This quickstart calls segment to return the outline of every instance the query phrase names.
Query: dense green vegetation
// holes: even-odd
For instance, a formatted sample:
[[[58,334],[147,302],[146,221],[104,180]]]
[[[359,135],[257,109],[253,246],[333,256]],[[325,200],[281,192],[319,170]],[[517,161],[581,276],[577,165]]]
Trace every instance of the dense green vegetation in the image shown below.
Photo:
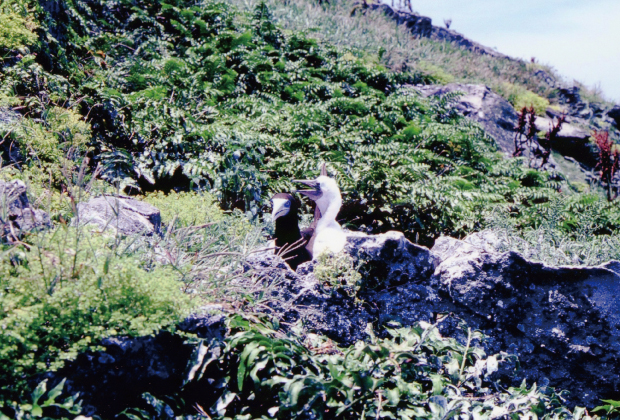
[[[346,203],[340,217],[349,226],[374,232],[397,228],[419,243],[430,245],[439,234],[460,236],[484,226],[484,217],[500,205],[523,227],[536,227],[547,202],[561,196],[565,206],[562,228],[569,234],[574,226],[574,215],[585,206],[594,207],[597,234],[609,234],[619,227],[616,209],[589,195],[571,195],[561,175],[536,171],[517,161],[505,161],[480,128],[455,114],[450,107],[451,97],[423,100],[409,84],[434,81],[433,75],[419,71],[391,72],[378,58],[362,51],[318,42],[302,32],[284,32],[273,23],[270,10],[260,3],[251,15],[236,13],[230,5],[210,2],[123,2],[111,4],[101,1],[87,7],[79,3],[65,3],[67,19],[47,13],[35,4],[42,38],[30,46],[33,54],[5,59],[2,75],[5,97],[27,117],[7,129],[5,145],[19,148],[26,175],[33,183],[62,185],[63,169],[86,156],[92,156],[90,166],[99,165],[98,176],[128,191],[210,188],[224,209],[238,208],[256,216],[273,192],[291,190],[290,179],[313,176],[320,163],[325,162],[342,187]]]
[[[448,43],[410,36],[407,31],[381,12],[362,7],[360,2],[353,0],[344,0],[325,2],[311,2],[304,0],[290,0],[283,2],[276,0],[265,0],[279,26],[292,31],[304,31],[333,45],[355,48],[379,56],[382,63],[395,71],[408,70],[419,71],[430,75],[441,83],[459,82],[485,84],[511,102],[518,109],[525,105],[534,105],[538,111],[544,111],[543,104],[558,105],[557,91],[549,82],[561,83],[563,79],[552,67],[542,64],[478,54]],[[579,85],[585,100],[604,102],[601,92]],[[230,0],[242,10],[250,10],[263,0]],[[379,2],[375,0],[364,2],[368,4]]]
[[[375,233],[396,228],[418,243],[429,245],[441,234],[459,236],[487,227],[494,228],[509,247],[550,263],[594,264],[619,256],[620,212],[594,189],[573,186],[560,174],[531,169],[523,159],[504,159],[481,128],[457,115],[450,105],[456,96],[424,100],[411,85],[455,80],[486,81],[513,102],[544,105],[555,97],[528,65],[476,56],[449,46],[402,36],[386,22],[364,37],[360,31],[372,17],[360,12],[351,18],[348,1],[320,5],[301,0],[271,4],[248,2],[236,6],[211,0],[126,0],[62,1],[53,6],[32,0],[3,0],[0,7],[0,125],[3,179],[21,178],[28,184],[31,203],[52,215],[53,230],[25,235],[20,242],[0,242],[0,368],[0,411],[29,418],[40,413],[27,392],[37,374],[57,369],[83,349],[97,349],[101,338],[113,335],[142,335],[173,326],[188,310],[204,302],[217,302],[248,313],[264,304],[266,286],[258,273],[242,269],[248,255],[264,244],[263,209],[272,193],[292,190],[291,179],[313,177],[324,161],[344,192],[343,225]],[[392,332],[394,337],[324,354],[310,349],[326,345],[305,343],[281,333],[275,325],[232,318],[230,339],[220,344],[223,375],[230,377],[211,416],[302,418],[348,412],[353,417],[442,418],[449,412],[487,417],[506,407],[504,415],[580,419],[584,412],[568,413],[553,392],[524,387],[495,392],[491,379],[467,376],[482,354],[423,326]],[[146,238],[105,235],[69,225],[78,203],[102,192],[128,192],[162,209],[164,235]],[[353,296],[362,284],[354,262],[347,258],[321,261],[316,271],[326,287],[336,280]],[[40,386],[34,394],[51,407],[60,393]],[[271,405],[257,408],[247,401],[267,394]],[[242,348],[254,348],[255,370],[247,371],[249,352]],[[326,398],[312,399],[306,393],[310,388]],[[347,15],[339,29],[334,17]],[[238,281],[241,276],[252,280],[253,287]],[[150,406],[163,409],[156,398]]]

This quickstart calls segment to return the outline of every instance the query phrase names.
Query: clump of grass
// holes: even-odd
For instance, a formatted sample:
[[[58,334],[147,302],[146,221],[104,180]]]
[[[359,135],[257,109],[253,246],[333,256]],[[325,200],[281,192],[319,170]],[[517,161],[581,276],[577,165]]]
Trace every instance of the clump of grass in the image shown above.
[[[72,165],[73,161],[80,160],[88,150],[88,144],[92,138],[91,128],[89,123],[84,120],[83,116],[73,110],[57,106],[49,106],[42,114],[42,119],[38,120],[23,117],[19,122],[2,133],[5,142],[12,143],[12,147],[17,147],[24,158],[23,162],[33,174],[38,171],[38,177],[48,178],[57,188],[64,181],[63,168]]]
[[[318,282],[324,289],[344,292],[346,295],[354,297],[360,289],[361,285],[362,277],[358,270],[359,264],[352,257],[342,252],[337,254],[325,253],[319,255],[314,266],[314,275]]]
[[[546,110],[550,104],[549,100],[528,90],[522,86],[516,85],[512,83],[504,82],[499,87],[498,92],[503,96],[517,109],[529,108],[534,109],[537,115],[544,115]]]

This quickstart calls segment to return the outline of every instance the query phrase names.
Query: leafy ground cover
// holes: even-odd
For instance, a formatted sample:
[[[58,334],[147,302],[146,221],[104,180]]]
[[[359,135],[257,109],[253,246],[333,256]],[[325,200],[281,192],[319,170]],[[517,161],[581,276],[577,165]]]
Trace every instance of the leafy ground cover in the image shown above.
[[[553,197],[569,196],[570,188],[559,174],[535,171],[517,160],[505,161],[482,130],[451,110],[451,97],[423,100],[410,85],[437,79],[420,70],[396,71],[386,68],[379,57],[351,47],[320,42],[299,31],[286,31],[275,25],[271,10],[261,2],[248,15],[222,2],[97,2],[87,7],[81,3],[66,3],[62,18],[33,3],[40,39],[29,46],[32,54],[9,53],[1,70],[5,96],[24,117],[5,129],[6,160],[24,166],[33,183],[61,186],[64,167],[92,155],[90,166],[100,177],[128,191],[187,189],[198,186],[212,190],[223,209],[239,208],[255,217],[273,193],[293,189],[290,179],[312,176],[323,161],[342,187],[346,203],[341,215],[344,224],[373,233],[396,228],[418,243],[429,245],[441,234],[459,236],[483,227],[484,216],[500,205],[523,227],[535,227],[540,222],[539,213]],[[599,203],[596,234],[608,234],[619,228],[616,208]],[[563,217],[569,227],[578,203],[593,201],[588,195],[570,195]]]
[[[593,419],[582,407],[571,411],[562,406],[562,397],[552,389],[533,386],[503,387],[496,374],[499,367],[514,357],[506,354],[487,356],[480,346],[482,335],[463,326],[463,342],[440,334],[437,326],[447,318],[439,319],[436,324],[421,324],[406,328],[389,328],[387,338],[373,338],[368,342],[359,342],[348,348],[340,348],[329,340],[311,334],[307,336],[282,331],[277,323],[254,317],[233,316],[228,320],[229,338],[223,341],[199,341],[185,387],[175,398],[146,395],[144,407],[126,410],[125,415],[140,418],[166,418],[174,415],[185,418],[196,411],[206,418],[229,419],[337,419],[365,419],[388,418],[399,419],[498,418]]]
[[[345,226],[375,232],[398,229],[418,243],[429,245],[441,234],[460,236],[489,225],[505,236],[507,245],[552,263],[597,264],[617,255],[618,209],[595,192],[578,192],[559,174],[531,169],[523,159],[503,159],[481,128],[457,115],[451,107],[453,96],[424,100],[410,85],[456,79],[474,81],[473,68],[498,75],[496,87],[517,101],[526,91],[552,101],[553,96],[529,70],[451,50],[446,46],[400,37],[392,25],[365,38],[359,32],[370,17],[361,13],[343,22],[351,26],[347,36],[324,20],[351,5],[335,1],[323,6],[291,0],[287,8],[248,1],[241,12],[231,4],[207,0],[133,0],[47,3],[22,0],[5,0],[0,6],[0,131],[2,135],[2,177],[25,179],[34,205],[49,212],[56,225],[51,231],[23,237],[22,243],[0,243],[0,300],[2,413],[10,405],[18,414],[37,416],[26,396],[29,381],[35,374],[56,368],[82,350],[96,347],[99,339],[114,334],[142,335],[170,327],[199,301],[224,301],[234,310],[247,310],[264,303],[260,291],[268,286],[241,269],[246,257],[264,243],[262,211],[272,193],[292,189],[290,179],[314,176],[323,161],[343,189],[345,204],[341,216]],[[336,415],[339,411],[359,415],[441,418],[451,415],[494,417],[492,405],[507,409],[501,416],[582,418],[583,412],[567,413],[551,395],[532,388],[484,391],[485,386],[464,376],[483,357],[477,350],[470,355],[463,345],[426,332],[425,327],[394,331],[394,337],[325,355],[309,349],[326,343],[302,344],[270,327],[236,320],[221,359],[231,375],[211,416],[269,416],[271,407],[283,407],[272,416]],[[162,209],[165,233],[151,240],[102,235],[68,225],[78,202],[103,192],[130,192]],[[256,348],[262,361],[257,371],[246,371],[248,356],[240,346]],[[258,392],[273,394],[270,405],[248,412]],[[409,360],[401,372],[392,357],[426,361],[420,372]],[[303,383],[325,396],[315,400],[295,390]],[[306,4],[310,26],[303,27],[297,10]],[[282,347],[286,357],[275,360],[270,350]],[[337,268],[346,272],[353,264],[345,260]],[[404,57],[405,50],[430,58]],[[280,381],[274,379],[286,368],[290,374]],[[47,391],[41,385],[36,393],[41,399]],[[246,275],[244,288],[235,280]],[[352,278],[351,293],[360,285]],[[152,407],[166,408],[152,398]],[[388,379],[377,382],[378,371]]]

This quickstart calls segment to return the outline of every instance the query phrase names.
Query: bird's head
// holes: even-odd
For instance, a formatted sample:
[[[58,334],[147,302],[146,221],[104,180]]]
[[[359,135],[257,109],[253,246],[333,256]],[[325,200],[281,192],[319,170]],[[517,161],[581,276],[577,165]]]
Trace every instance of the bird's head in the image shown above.
[[[295,198],[291,194],[285,193],[278,193],[273,196],[271,200],[272,204],[272,222],[279,218],[288,214],[293,210],[293,211],[297,208]]]
[[[322,175],[314,180],[293,180],[293,182],[301,183],[311,188],[309,189],[296,191],[306,196],[316,202],[322,214],[324,214],[328,206],[333,203],[337,203],[339,208],[342,202],[342,201],[339,187],[334,179],[327,176]]]

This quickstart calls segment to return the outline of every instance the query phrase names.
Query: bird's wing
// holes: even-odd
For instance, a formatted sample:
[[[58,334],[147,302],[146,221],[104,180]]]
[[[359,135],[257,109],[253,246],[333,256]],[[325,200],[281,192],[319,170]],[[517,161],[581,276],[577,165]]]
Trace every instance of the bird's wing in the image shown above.
[[[314,235],[317,221],[315,220],[309,227],[302,230],[301,231],[302,238],[306,241],[306,245],[305,247],[311,257],[312,255],[312,251],[314,244],[314,239],[315,239]]]

